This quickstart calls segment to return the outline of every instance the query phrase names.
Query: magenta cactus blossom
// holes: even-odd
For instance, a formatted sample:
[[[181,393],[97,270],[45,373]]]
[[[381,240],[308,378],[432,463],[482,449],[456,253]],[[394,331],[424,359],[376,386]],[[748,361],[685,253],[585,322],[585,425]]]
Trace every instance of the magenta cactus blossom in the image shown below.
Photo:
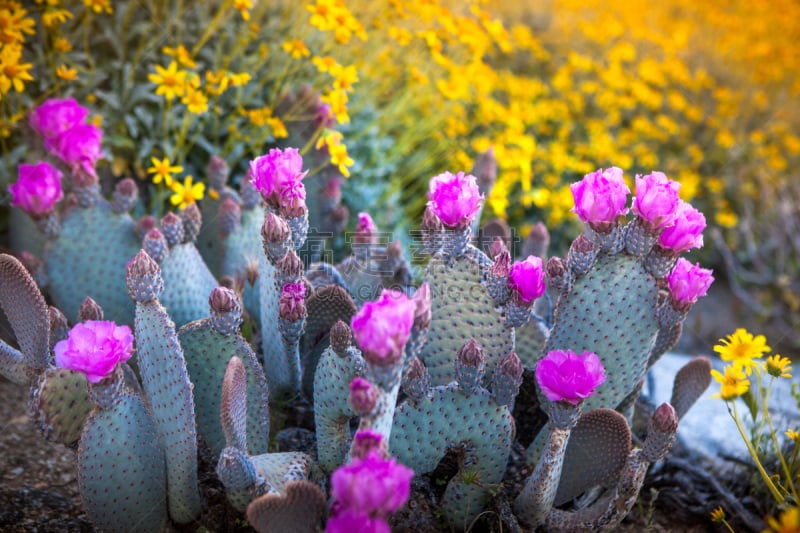
[[[519,297],[524,303],[530,303],[544,294],[546,288],[544,280],[543,271],[542,260],[538,257],[531,255],[521,262],[516,262],[510,267],[508,285]]]
[[[672,226],[665,228],[659,236],[659,244],[662,248],[670,250],[676,253],[680,253],[693,248],[699,248],[703,246],[703,238],[702,233],[706,226],[706,220],[703,214],[688,203],[684,201],[680,201],[677,211],[676,217]]]
[[[307,173],[302,171],[303,161],[297,148],[287,148],[283,150],[274,147],[267,154],[250,161],[249,167],[252,183],[262,194],[266,200],[277,203],[277,199],[283,197],[282,191],[303,179]],[[286,195],[284,202],[297,197],[297,188],[292,188],[296,192]],[[305,199],[305,191],[303,190],[303,199]]]
[[[681,306],[687,306],[693,304],[698,299],[706,294],[714,279],[712,274],[712,270],[702,268],[697,264],[693,264],[684,258],[679,258],[667,279],[673,300]]]
[[[89,114],[89,110],[78,104],[74,98],[60,99],[53,98],[47,100],[33,110],[29,117],[29,123],[34,130],[45,139],[48,150],[54,150],[56,145],[53,141],[66,131],[77,125],[82,124]]]
[[[430,200],[428,204],[444,225],[453,228],[462,228],[467,226],[480,209],[483,197],[480,193],[476,178],[459,171],[456,175],[446,172],[433,177],[430,181],[428,196]]]
[[[125,362],[132,356],[134,349],[133,344],[134,338],[129,327],[125,325],[117,326],[113,321],[88,321],[76,324],[68,333],[68,338],[58,342],[54,347],[55,363],[59,367],[84,373],[90,383],[97,383],[111,374],[117,364]]]
[[[382,518],[374,518],[365,513],[349,509],[344,509],[338,510],[332,509],[331,515],[326,524],[326,533],[354,533],[358,532],[369,533],[391,533],[391,529],[388,523]]]
[[[362,377],[356,377],[350,383],[350,403],[354,411],[361,416],[371,413],[374,410],[378,400],[379,392],[368,380]]]
[[[102,148],[102,130],[93,124],[78,124],[61,134],[58,138],[57,146],[53,153],[71,167],[72,172],[75,173],[81,170],[87,175],[96,177],[95,168],[96,162],[103,157]]]
[[[332,494],[342,509],[346,509],[376,517],[385,517],[401,508],[410,496],[410,484],[414,474],[413,470],[399,463],[393,458],[384,459],[379,452],[371,452],[363,459],[353,458],[351,463],[342,466],[333,473],[331,478]]]
[[[606,381],[605,370],[597,354],[586,351],[579,355],[570,350],[553,350],[537,363],[535,371],[536,380],[543,394],[551,401],[565,401],[574,405],[593,394],[597,387]]]
[[[624,182],[622,169],[616,167],[612,167],[605,170],[601,169],[586,175],[581,181],[571,184],[570,188],[573,195],[575,206],[573,210],[583,222],[587,223],[594,231],[606,232],[615,226],[618,217],[627,214],[627,198],[630,193],[630,188]]]
[[[357,216],[357,223],[355,229],[355,234],[353,239],[354,243],[361,244],[372,244],[376,242],[377,227],[369,213],[361,212]]]
[[[62,173],[50,164],[46,162],[41,162],[34,165],[24,164],[19,165],[19,177],[16,183],[9,185],[8,189],[12,198],[11,205],[18,207],[35,217],[39,217],[45,215],[51,211],[56,203],[63,198],[63,192],[61,184]]]
[[[403,350],[410,334],[415,319],[416,304],[403,293],[392,290],[384,289],[377,301],[366,302],[358,312],[352,317],[351,325],[354,338],[366,357],[371,363],[379,365],[390,365],[403,358]]]
[[[360,430],[355,433],[351,449],[351,456],[363,459],[373,452],[384,454],[386,445],[382,433],[368,428]]]
[[[644,220],[647,228],[651,230],[662,229],[672,225],[676,217],[680,200],[678,194],[680,184],[667,178],[666,174],[655,171],[645,176],[635,175],[636,187],[636,193],[633,203],[633,210],[640,218]]]
[[[286,184],[279,192],[279,205],[281,209],[281,213],[288,216],[300,216],[306,209],[306,192],[304,184],[299,181],[293,181]]]
[[[306,286],[302,283],[286,283],[282,289],[279,299],[279,313],[280,317],[289,320],[298,320],[306,315],[306,310],[304,301],[306,294]]]

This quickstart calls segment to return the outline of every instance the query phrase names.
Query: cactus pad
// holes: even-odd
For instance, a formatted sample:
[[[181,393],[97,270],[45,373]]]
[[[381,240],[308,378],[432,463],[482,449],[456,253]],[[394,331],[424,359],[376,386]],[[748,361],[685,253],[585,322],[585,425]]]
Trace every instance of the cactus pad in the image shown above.
[[[674,379],[673,389],[670,403],[674,408],[678,419],[682,418],[705,391],[711,383],[711,361],[706,357],[696,357],[691,360],[678,371]]]
[[[91,401],[87,389],[88,383],[84,374],[66,369],[52,367],[43,372],[39,378],[38,385],[32,389],[31,408],[37,425],[46,439],[72,447],[77,444],[81,434],[81,430],[94,405]]]
[[[555,321],[543,353],[553,350],[571,350],[578,353],[588,350],[598,355],[606,370],[607,380],[584,404],[584,411],[599,407],[616,408],[638,385],[646,372],[648,360],[658,332],[656,315],[657,289],[655,281],[633,257],[620,255],[601,255],[594,266],[586,275],[577,278],[571,291],[559,299],[555,313]]]
[[[123,393],[114,408],[108,411],[96,410],[87,421],[81,436],[79,452],[79,483],[83,504],[92,521],[97,527],[110,531],[162,531],[166,525],[167,515],[166,504],[167,500],[164,464],[164,454],[152,415],[141,400],[133,393]]]
[[[160,263],[165,289],[159,300],[167,309],[176,326],[179,327],[191,321],[206,317],[208,312],[208,296],[213,289],[218,286],[218,282],[211,273],[193,243],[184,243],[171,247],[168,256]]]
[[[76,322],[78,309],[86,296],[90,296],[103,308],[106,319],[122,324],[132,324],[134,316],[133,305],[127,293],[125,281],[126,263],[141,249],[135,233],[135,223],[127,213],[115,214],[104,200],[89,208],[74,208],[68,211],[64,217],[60,236],[52,242],[45,257],[48,280],[48,291],[55,305],[66,312],[70,322]]]
[[[317,531],[318,525],[325,513],[326,499],[324,492],[315,483],[304,480],[288,482],[284,495],[266,494],[252,501],[247,509],[247,518],[251,525],[260,533],[278,533],[291,531],[297,533],[313,533]]]
[[[418,474],[433,472],[448,449],[461,445],[467,449],[466,466],[450,481],[440,504],[453,527],[466,529],[483,508],[491,496],[491,487],[501,481],[505,470],[511,444],[512,422],[507,406],[500,406],[492,400],[489,393],[482,389],[473,394],[466,395],[454,385],[434,387],[429,395],[421,400],[401,403],[396,410],[389,448],[398,461],[410,467]]]
[[[466,332],[484,348],[486,364],[486,375],[490,377],[500,359],[514,350],[513,330],[505,327],[504,319],[481,282],[482,274],[480,255],[488,261],[483,253],[472,248],[473,252],[460,257],[450,267],[438,257],[433,258],[428,266],[425,280],[430,284],[432,320],[420,358],[427,368],[433,385],[443,385],[451,381],[453,365],[457,353],[465,341]]]
[[[198,434],[199,432],[216,457],[226,445],[220,421],[220,394],[227,365],[233,356],[239,357],[243,363],[246,371],[247,419],[247,438],[248,450],[255,454],[266,453],[268,449],[269,426],[268,389],[263,369],[249,345],[238,333],[227,336],[217,333],[212,327],[212,319],[208,318],[187,324],[179,330],[180,343],[183,348],[188,372],[194,387],[193,393]]]

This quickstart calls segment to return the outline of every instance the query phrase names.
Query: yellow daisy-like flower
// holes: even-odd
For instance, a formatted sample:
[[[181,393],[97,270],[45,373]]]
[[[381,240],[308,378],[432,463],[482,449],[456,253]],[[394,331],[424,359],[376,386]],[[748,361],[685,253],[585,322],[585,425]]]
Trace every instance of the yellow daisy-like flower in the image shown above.
[[[751,372],[758,363],[753,359],[758,359],[772,350],[766,343],[766,338],[762,335],[754,336],[743,328],[739,328],[725,339],[719,339],[720,344],[714,345],[714,351],[720,354],[722,360],[728,362],[732,362],[735,367],[744,369],[748,376]]]
[[[168,56],[175,58],[181,66],[192,69],[197,67],[197,63],[193,60],[189,51],[182,45],[173,48],[166,46],[162,47],[162,52]]]
[[[356,67],[351,65],[343,68],[337,74],[333,84],[334,89],[346,90],[353,90],[353,84],[359,81]]]
[[[211,71],[206,71],[205,75],[207,91],[213,95],[220,95],[228,88],[231,81],[231,77],[227,71],[223,70],[220,70],[215,72]]]
[[[23,42],[25,34],[32,35],[35,33],[35,20],[26,17],[27,11],[18,6],[0,8],[0,45],[9,45]]]
[[[286,41],[281,44],[281,48],[295,59],[299,59],[303,57],[308,57],[311,55],[310,51],[303,41],[296,39],[294,40]]]
[[[719,393],[712,395],[713,398],[720,398],[726,401],[732,400],[746,393],[749,389],[750,383],[742,369],[734,365],[729,365],[724,368],[724,375],[716,370],[711,370],[711,374],[717,382],[721,385]]]
[[[60,78],[67,81],[72,81],[76,80],[78,76],[78,71],[74,68],[69,68],[67,65],[63,64],[56,69],[56,75]]]
[[[725,520],[726,516],[724,511],[722,507],[720,506],[719,506],[711,512],[711,520],[714,522],[720,522],[724,520]]]
[[[156,157],[151,158],[152,166],[147,169],[148,174],[153,174],[152,181],[157,184],[163,180],[167,186],[171,186],[173,181],[172,176],[173,173],[179,173],[183,171],[183,167],[178,165],[172,165],[168,158],[163,158],[160,162]]]
[[[288,137],[288,132],[286,127],[284,123],[280,118],[276,117],[271,117],[266,119],[266,122],[272,131],[272,134],[275,139],[286,138]]]
[[[233,8],[239,11],[244,21],[248,21],[250,19],[250,15],[249,10],[253,8],[254,4],[253,0],[233,0]]]
[[[251,74],[244,72],[234,74],[230,74],[229,77],[231,86],[236,87],[242,86],[247,84],[252,78]]]
[[[183,184],[178,181],[174,181],[170,187],[174,193],[170,197],[170,202],[181,210],[188,205],[202,199],[205,191],[205,184],[201,182],[193,184],[193,176],[187,176]]]
[[[194,87],[190,85],[186,87],[185,95],[182,98],[181,102],[186,105],[188,110],[192,113],[197,114],[204,114],[208,109],[208,99],[202,90],[194,88]]]
[[[100,14],[104,11],[108,14],[112,14],[113,10],[110,3],[110,0],[83,0],[83,4],[88,8],[95,12],[95,13]]]
[[[792,429],[788,429],[784,434],[791,440],[796,443],[800,442],[800,433]]]
[[[68,10],[48,7],[42,14],[42,24],[47,28],[52,28],[64,23],[69,19],[73,18],[73,14]]]
[[[766,371],[773,377],[786,378],[790,378],[793,376],[789,373],[791,370],[791,361],[789,358],[781,356],[778,353],[769,357],[768,358],[765,364]]]
[[[22,50],[20,46],[5,46],[0,53],[0,94],[5,94],[13,87],[15,91],[20,93],[24,91],[25,82],[34,80],[29,72],[33,65],[30,63],[20,63]]]
[[[800,508],[794,506],[785,510],[780,514],[780,518],[777,520],[773,517],[769,517],[767,520],[768,529],[764,530],[764,533],[800,533]]]
[[[65,53],[71,51],[73,48],[72,44],[67,39],[63,37],[59,37],[54,41],[53,46],[57,51]]]
[[[318,71],[322,73],[331,72],[335,69],[339,69],[341,68],[337,61],[331,56],[325,56],[323,57],[316,57],[312,58],[312,63],[316,66]]]
[[[179,97],[183,96],[185,89],[187,72],[184,70],[178,70],[177,62],[172,61],[166,69],[159,65],[155,65],[155,73],[148,74],[148,80],[157,85],[156,92],[157,95],[163,95],[167,100],[171,100],[177,96]]]
[[[329,147],[328,148],[330,156],[330,161],[332,165],[337,166],[341,174],[346,177],[350,176],[349,167],[354,164],[354,160],[348,156],[346,145],[342,144],[337,144]]]

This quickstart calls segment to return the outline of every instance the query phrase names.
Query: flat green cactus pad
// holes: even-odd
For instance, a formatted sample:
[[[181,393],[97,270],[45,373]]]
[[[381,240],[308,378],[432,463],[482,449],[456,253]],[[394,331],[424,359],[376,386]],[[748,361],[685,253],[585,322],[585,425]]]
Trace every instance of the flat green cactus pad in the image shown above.
[[[284,352],[284,344],[278,327],[279,321],[279,300],[281,288],[276,286],[276,271],[266,258],[262,257],[258,263],[259,274],[257,286],[259,293],[259,310],[262,344],[263,362],[271,392],[274,396],[282,390],[291,390],[288,366]]]
[[[226,369],[231,357],[236,356],[242,360],[246,373],[247,389],[246,396],[247,414],[246,419],[248,451],[254,455],[268,452],[269,425],[268,389],[263,369],[249,345],[240,335],[223,336],[212,328],[211,319],[204,319],[184,325],[179,332],[179,337],[191,381],[194,385],[193,394],[198,432],[216,457],[226,445],[225,438],[220,421],[220,393]]]
[[[505,470],[511,445],[512,421],[508,408],[493,401],[487,391],[480,389],[475,394],[467,395],[451,384],[445,387],[434,387],[429,396],[416,402],[405,402],[396,409],[389,448],[398,461],[413,469],[418,474],[432,472],[450,447],[465,444],[468,467],[450,480],[441,502],[441,506],[451,524],[456,528],[465,530],[481,512],[491,496],[492,486],[501,482]]]
[[[525,325],[515,328],[515,350],[525,368],[533,369],[541,354],[547,339],[548,332],[542,323],[536,320],[531,319]]]
[[[119,214],[113,212],[105,201],[99,201],[94,207],[86,208],[76,207],[68,211],[63,220],[60,235],[49,247],[45,259],[48,281],[48,291],[55,305],[65,313],[70,323],[76,322],[79,308],[86,296],[91,296],[103,309],[105,319],[114,321],[120,324],[133,324],[134,306],[128,294],[126,282],[126,264],[139,250],[141,246],[135,234],[135,222],[127,213]]]
[[[219,285],[206,265],[197,249],[193,243],[184,243],[172,247],[167,256],[160,265],[165,289],[160,298],[161,303],[165,306],[176,326],[180,327],[189,322],[206,317],[208,313],[208,298],[211,291]]]
[[[104,530],[117,532],[142,531],[163,531],[167,522],[167,498],[164,451],[152,416],[141,400],[133,393],[127,392],[122,394],[117,404],[109,411],[96,410],[87,421],[81,436],[78,461],[79,465],[78,477],[83,505],[95,526]]]
[[[481,268],[475,256],[483,253],[475,250],[475,254],[467,254],[459,258],[451,267],[439,258],[433,258],[428,266],[425,279],[430,284],[431,296],[432,322],[420,358],[427,368],[433,386],[446,384],[453,380],[452,368],[458,351],[469,338],[474,338],[484,350],[486,365],[484,386],[488,385],[489,379],[501,358],[514,350],[513,330],[504,326],[504,319],[481,283]]]
[[[346,324],[350,324],[351,319],[357,310],[356,305],[345,289],[337,285],[331,285],[315,291],[308,299],[306,303],[308,314],[304,336],[301,341],[301,352],[303,360],[303,390],[308,398],[312,398],[314,393],[314,378],[317,365],[321,355],[329,344],[329,333],[332,326],[340,320]]]
[[[194,519],[202,511],[198,487],[197,456],[197,441],[193,397],[185,361],[175,328],[164,308],[156,300],[144,303],[137,303],[135,324],[136,356],[143,386],[153,412],[158,432],[164,443],[170,496],[170,517],[178,523],[185,523]]]
[[[553,350],[571,350],[579,354],[585,350],[596,352],[606,369],[606,382],[598,388],[596,394],[586,400],[582,409],[586,411],[600,407],[616,408],[636,388],[646,372],[648,360],[658,332],[656,313],[657,289],[655,281],[634,258],[623,254],[610,256],[604,254],[586,275],[578,278],[567,298],[560,297],[555,313],[555,322],[543,353]]]
[[[264,255],[262,248],[262,239],[260,231],[264,221],[264,208],[257,207],[253,209],[242,209],[241,225],[236,231],[225,237],[224,242],[224,250],[221,269],[222,274],[237,277],[243,276],[248,264],[257,262],[259,257]]]
[[[33,390],[31,406],[37,425],[47,439],[56,442],[72,447],[77,444],[81,434],[81,429],[94,406],[89,397],[87,389],[88,384],[84,374],[66,369],[52,367],[43,372],[39,379],[38,384]]]

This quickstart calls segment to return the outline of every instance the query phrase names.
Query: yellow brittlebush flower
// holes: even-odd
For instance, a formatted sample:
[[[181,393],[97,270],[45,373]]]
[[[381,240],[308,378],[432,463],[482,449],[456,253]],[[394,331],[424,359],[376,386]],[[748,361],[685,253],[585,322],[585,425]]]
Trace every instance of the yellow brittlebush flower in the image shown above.
[[[720,398],[726,401],[732,400],[744,394],[749,390],[750,382],[747,378],[742,370],[732,365],[724,367],[724,375],[716,370],[711,370],[711,374],[721,386],[720,392],[711,396],[715,398]]]
[[[758,364],[754,359],[759,359],[772,350],[766,343],[766,338],[762,335],[754,336],[743,328],[738,328],[735,332],[724,339],[719,340],[720,344],[714,345],[714,351],[720,354],[721,359],[727,362],[731,362],[735,368],[744,370],[748,376],[754,367]]]
[[[168,158],[164,157],[161,161],[154,157],[151,160],[152,166],[147,169],[148,174],[153,174],[152,181],[157,184],[163,180],[168,187],[173,183],[172,174],[183,172],[183,167],[178,165],[172,165]]]
[[[172,61],[166,69],[159,65],[155,65],[155,73],[148,74],[148,80],[157,85],[156,92],[157,95],[162,95],[168,100],[183,96],[185,89],[187,78],[187,72],[184,70],[178,70],[178,66],[176,61]]]
[[[201,182],[199,183],[193,183],[193,176],[187,176],[182,184],[178,181],[173,181],[170,187],[174,193],[170,197],[170,202],[181,210],[188,205],[202,199],[205,191],[205,184]]]

